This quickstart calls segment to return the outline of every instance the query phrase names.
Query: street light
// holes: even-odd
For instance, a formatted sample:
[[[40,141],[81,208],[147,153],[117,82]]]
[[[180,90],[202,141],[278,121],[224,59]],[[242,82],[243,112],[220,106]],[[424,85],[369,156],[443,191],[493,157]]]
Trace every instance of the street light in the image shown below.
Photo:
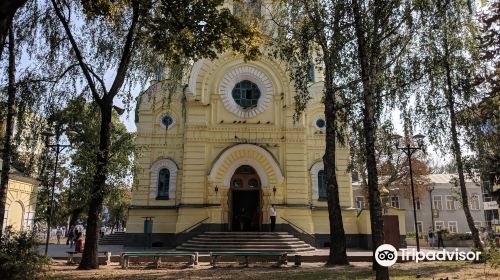
[[[46,147],[55,148],[56,156],[54,168],[53,173],[53,177],[51,189],[51,196],[48,210],[49,214],[47,218],[47,231],[45,249],[45,257],[48,253],[48,246],[50,238],[51,225],[51,221],[53,213],[54,203],[54,193],[56,181],[57,169],[59,159],[59,155],[66,147],[70,147],[70,145],[63,144],[59,144],[59,139],[61,135],[61,127],[57,125],[55,134],[49,131],[42,132],[42,135],[46,137]],[[55,136],[56,138],[56,144],[49,144],[49,138]]]
[[[417,222],[416,207],[415,195],[413,179],[413,175],[411,158],[412,154],[419,150],[424,150],[424,144],[423,140],[425,136],[421,134],[417,134],[412,137],[414,141],[412,141],[409,139],[405,139],[403,146],[400,146],[402,136],[395,134],[392,138],[395,143],[396,149],[401,150],[407,155],[408,159],[410,173],[410,177],[412,196],[415,232],[416,234],[416,241],[417,251],[420,252],[419,239],[419,235]]]
[[[435,231],[434,224],[434,214],[433,205],[432,192],[433,192],[435,188],[434,185],[427,189],[429,193],[430,201],[431,217],[432,226],[432,230],[433,232]]]

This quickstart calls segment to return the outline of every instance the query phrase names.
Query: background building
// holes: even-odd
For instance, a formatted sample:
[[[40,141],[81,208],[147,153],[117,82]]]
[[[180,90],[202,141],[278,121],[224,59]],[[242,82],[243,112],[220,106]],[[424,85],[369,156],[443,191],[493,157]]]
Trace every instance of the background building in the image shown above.
[[[416,201],[417,211],[417,225],[419,228],[419,232],[427,232],[433,221],[436,228],[446,228],[452,233],[465,233],[470,232],[460,200],[460,189],[453,182],[458,176],[454,174],[430,174],[428,177],[433,187],[432,192],[428,190]],[[466,185],[469,197],[471,213],[477,227],[488,226],[485,219],[484,200],[482,187],[469,179],[466,179]],[[388,207],[398,208],[406,210],[406,222],[405,226],[407,232],[415,232],[413,209],[412,202],[409,197],[406,197],[405,192],[389,187],[388,188],[388,195],[385,200]],[[353,182],[353,188],[354,200],[358,209],[366,207],[364,194],[359,182]]]
[[[28,230],[32,229],[37,199],[37,191],[38,181],[29,177],[24,176],[24,175],[11,166],[10,170],[7,193],[7,197],[5,206],[4,225],[4,230],[6,226],[12,226],[13,230],[20,231]],[[0,171],[2,166],[2,162],[0,158]]]

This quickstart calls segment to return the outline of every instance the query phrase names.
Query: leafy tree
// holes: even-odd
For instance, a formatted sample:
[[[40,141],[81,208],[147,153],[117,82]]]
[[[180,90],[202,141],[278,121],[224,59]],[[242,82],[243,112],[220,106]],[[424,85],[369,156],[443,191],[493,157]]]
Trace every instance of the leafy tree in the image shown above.
[[[478,60],[478,49],[473,36],[477,33],[477,25],[474,21],[471,12],[471,7],[467,1],[448,1],[437,1],[433,6],[428,6],[425,12],[427,21],[422,24],[422,35],[426,39],[420,50],[422,56],[428,55],[425,59],[426,83],[422,91],[417,91],[416,108],[416,119],[420,120],[422,127],[426,128],[431,140],[439,146],[452,152],[456,164],[463,208],[469,228],[472,234],[475,248],[482,249],[478,230],[475,226],[470,210],[465,182],[463,149],[464,145],[462,140],[466,131],[460,127],[458,120],[461,111],[467,110],[469,106],[481,100],[482,95],[473,87],[474,66]],[[470,122],[462,124],[469,127]]]
[[[474,84],[477,90],[484,93],[483,99],[478,103],[472,106],[465,111],[460,112],[458,122],[463,125],[464,123],[469,136],[466,141],[471,150],[475,152],[467,161],[465,165],[468,172],[471,177],[478,171],[481,175],[481,180],[488,182],[498,202],[500,202],[500,151],[497,147],[500,136],[499,128],[500,120],[500,115],[498,111],[498,107],[500,103],[500,98],[498,94],[500,87],[499,71],[500,67],[500,32],[495,24],[500,18],[500,3],[493,1],[489,1],[489,3],[483,7],[478,16],[479,24],[479,33],[476,39],[479,49],[479,67],[476,67],[475,78]]]
[[[12,149],[12,139],[14,132],[15,109],[16,89],[16,64],[15,60],[16,56],[14,33],[11,23],[9,30],[9,45],[8,74],[7,104],[6,127],[5,135],[3,141],[2,164],[0,183],[0,218],[5,216],[5,206],[7,195],[7,188],[9,177],[10,167],[12,155],[11,153]],[[4,219],[0,219],[0,237],[2,234]]]
[[[67,135],[72,147],[70,173],[70,188],[65,188],[63,193],[65,205],[70,204],[64,213],[65,217],[70,216],[70,226],[74,224],[84,211],[88,209],[88,204],[90,197],[88,190],[92,188],[92,176],[95,172],[94,158],[99,146],[98,140],[100,131],[99,127],[100,111],[96,103],[88,102],[82,96],[69,101],[65,108],[57,112],[57,124],[66,126],[69,131],[74,132]],[[125,126],[119,119],[118,113],[114,113],[112,119],[111,133],[110,160],[108,166],[108,177],[106,181],[106,201],[108,206],[118,204],[122,207],[127,207],[122,198],[124,189],[130,189],[135,165],[134,165],[138,150],[135,144],[135,134],[128,132]]]
[[[140,78],[146,79],[157,64],[161,55],[164,61],[174,64],[205,57],[212,58],[217,53],[233,49],[250,55],[258,53],[258,43],[249,48],[246,43],[255,33],[250,27],[233,17],[228,9],[219,7],[224,1],[190,1],[186,0],[166,1],[133,0],[129,1],[65,1],[51,0],[52,7],[59,22],[59,27],[51,26],[52,35],[48,41],[60,43],[50,48],[52,53],[63,50],[71,55],[63,58],[70,61],[68,69],[79,68],[76,73],[100,110],[100,122],[99,145],[94,160],[95,164],[90,193],[87,223],[87,236],[83,255],[79,269],[98,269],[97,254],[98,225],[104,201],[107,194],[106,182],[109,177],[109,167],[110,159],[112,110],[121,111],[114,104],[115,96],[128,93],[121,88],[126,84],[131,85]],[[112,81],[105,83],[110,72],[114,74]],[[75,22],[75,18],[79,18],[80,22]]]
[[[5,0],[0,3],[0,59],[1,59],[6,39],[13,21],[14,16],[19,9],[28,1],[26,0]]]
[[[346,241],[341,212],[336,164],[336,153],[337,143],[344,144],[345,132],[344,123],[342,123],[342,101],[339,97],[339,92],[344,84],[339,84],[338,79],[342,74],[344,64],[341,54],[347,43],[348,37],[346,30],[346,15],[348,8],[343,1],[277,1],[277,7],[272,9],[276,13],[272,15],[274,23],[269,29],[270,41],[274,43],[275,50],[272,54],[277,58],[285,61],[292,81],[295,87],[295,111],[294,120],[298,121],[310,98],[308,74],[314,66],[315,62],[322,68],[324,76],[324,98],[326,125],[326,144],[323,159],[325,172],[330,229],[330,250],[327,264],[334,265],[343,265],[348,264],[346,252]]]
[[[352,66],[361,82],[348,92],[349,99],[361,101],[357,110],[352,110],[351,120],[362,120],[362,141],[367,174],[368,194],[369,198],[373,251],[384,242],[384,237],[382,213],[379,185],[379,173],[377,169],[376,150],[376,137],[382,111],[396,101],[407,102],[404,98],[398,99],[419,77],[413,67],[414,59],[410,52],[410,47],[414,41],[414,32],[418,24],[418,2],[396,0],[392,1],[365,1],[357,0],[352,2],[352,19],[355,45],[354,60]],[[389,279],[388,269],[379,265],[374,260],[373,265],[376,272],[376,279]]]
[[[109,218],[108,225],[111,225],[112,232],[120,226],[124,226],[126,222],[128,208],[131,202],[131,192],[128,187],[124,186],[124,187],[116,189],[109,197],[106,204],[108,208],[110,216]]]
[[[392,141],[393,131],[392,123],[383,123],[377,132],[375,145],[376,153],[377,170],[380,177],[379,188],[384,187],[389,190],[393,190],[407,198],[411,201],[412,197],[408,159],[406,155],[400,151],[396,150]],[[412,154],[412,166],[415,194],[417,200],[421,198],[426,192],[431,183],[427,175],[429,175],[431,170],[422,153]],[[361,174],[361,185],[364,189],[365,197],[368,197],[366,166],[364,160],[357,158],[363,156],[359,143],[356,143],[356,138],[361,136],[354,134],[351,145],[352,149],[352,167],[359,174]],[[360,131],[353,127],[353,131]]]

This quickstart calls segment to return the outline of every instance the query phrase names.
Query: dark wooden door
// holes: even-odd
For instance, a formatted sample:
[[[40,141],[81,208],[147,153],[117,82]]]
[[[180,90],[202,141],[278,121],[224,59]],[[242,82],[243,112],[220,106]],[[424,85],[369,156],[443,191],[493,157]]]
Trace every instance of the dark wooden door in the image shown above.
[[[385,242],[386,244],[390,244],[396,248],[398,251],[400,247],[400,238],[399,223],[398,216],[394,215],[384,215],[383,217],[384,229],[384,236]]]
[[[253,225],[249,230],[256,231],[262,231],[262,194],[260,178],[254,169],[247,165],[243,165],[236,170],[231,179],[231,184],[228,198],[229,200],[228,204],[229,208],[228,214],[229,230],[234,231],[239,229],[237,220],[241,215],[241,208],[247,207],[246,211],[251,220],[247,223]],[[248,208],[248,203],[241,203],[241,197],[245,195],[246,193],[249,199],[253,201],[252,207]]]

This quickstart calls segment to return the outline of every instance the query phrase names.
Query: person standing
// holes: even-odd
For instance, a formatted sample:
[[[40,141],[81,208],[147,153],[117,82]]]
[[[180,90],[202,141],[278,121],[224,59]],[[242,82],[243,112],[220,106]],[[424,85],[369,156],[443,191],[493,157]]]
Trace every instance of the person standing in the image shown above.
[[[429,247],[434,248],[434,232],[432,228],[433,227],[429,227],[428,234],[428,239]]]
[[[106,226],[103,224],[100,229],[100,237],[103,238],[105,234],[106,230]]]
[[[271,232],[274,232],[276,223],[276,211],[275,206],[273,203],[269,209],[269,213],[271,222]]]
[[[443,231],[440,227],[440,230],[439,228],[437,232],[438,242],[438,248],[439,250],[440,246],[442,246],[444,250],[445,246],[443,240]]]
[[[70,247],[68,248],[73,248],[73,246],[75,239],[76,235],[75,234],[75,227],[73,226],[71,226],[68,233],[68,240]]]
[[[60,240],[63,232],[61,228],[61,227],[58,226],[56,231],[57,243],[58,244],[60,244]]]
[[[83,253],[84,248],[84,244],[82,234],[80,231],[77,236],[77,239],[75,243],[75,252],[79,253]]]

